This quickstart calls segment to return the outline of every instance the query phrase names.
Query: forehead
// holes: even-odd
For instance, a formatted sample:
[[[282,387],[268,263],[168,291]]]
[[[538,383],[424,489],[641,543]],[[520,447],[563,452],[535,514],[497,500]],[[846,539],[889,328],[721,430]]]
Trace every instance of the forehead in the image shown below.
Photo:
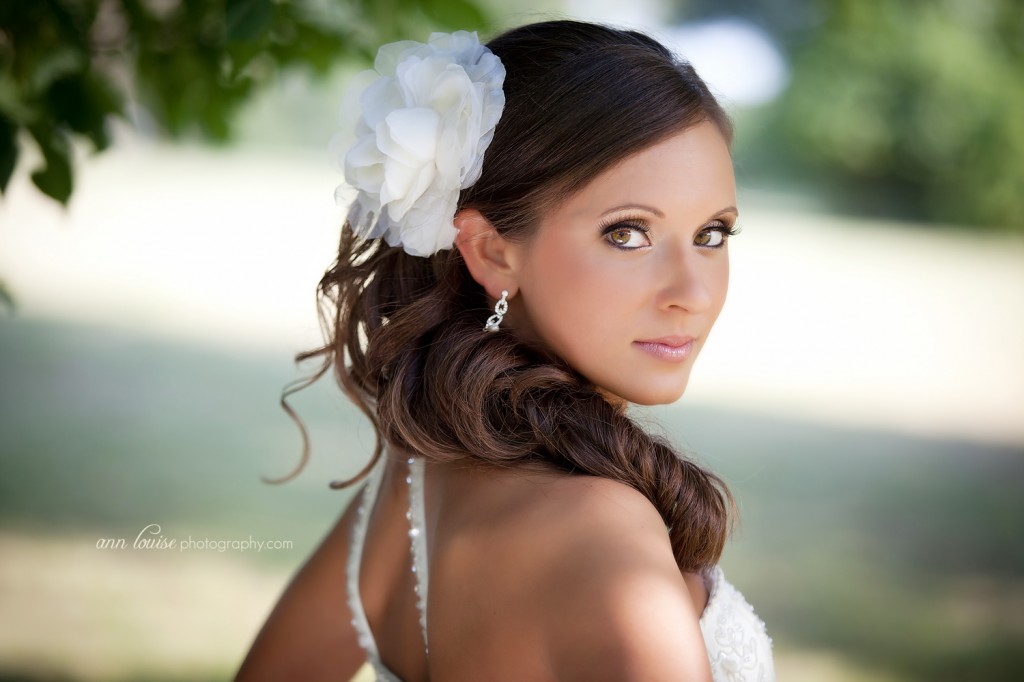
[[[628,204],[648,205],[667,213],[712,213],[735,204],[735,183],[731,156],[725,139],[714,123],[706,121],[689,128],[626,158],[601,174],[564,202],[556,211],[564,217],[587,216],[606,207]]]

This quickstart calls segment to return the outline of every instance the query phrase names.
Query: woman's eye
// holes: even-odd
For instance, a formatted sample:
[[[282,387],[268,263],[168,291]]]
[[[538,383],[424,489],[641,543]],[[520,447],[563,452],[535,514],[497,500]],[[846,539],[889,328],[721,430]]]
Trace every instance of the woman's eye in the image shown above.
[[[727,236],[734,234],[734,230],[724,225],[706,228],[697,234],[694,243],[703,247],[716,248],[721,246],[725,243]]]
[[[639,226],[623,225],[619,225],[611,228],[605,233],[607,239],[616,247],[626,249],[633,249],[645,246],[649,243],[646,234],[646,230]]]

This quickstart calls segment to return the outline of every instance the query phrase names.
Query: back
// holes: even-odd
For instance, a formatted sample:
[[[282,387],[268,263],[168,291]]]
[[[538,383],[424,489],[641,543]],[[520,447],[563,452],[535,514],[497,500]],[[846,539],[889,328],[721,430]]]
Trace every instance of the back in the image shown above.
[[[468,469],[443,472],[432,478],[428,469],[428,509],[434,509],[436,527],[428,535],[432,546],[431,631],[439,647],[431,652],[431,670],[438,679],[467,679],[478,674],[490,679],[710,679],[698,619],[706,594],[699,578],[694,598],[675,564],[664,523],[651,504],[636,491],[610,480],[539,469],[531,471]],[[638,667],[638,663],[670,667],[657,669]],[[437,505],[431,508],[431,491]],[[442,641],[454,644],[440,649]]]
[[[366,519],[366,542],[360,554],[360,596],[366,610],[366,621],[386,671],[408,682],[428,678],[422,637],[416,638],[415,580],[410,557],[410,534],[428,539],[420,573],[429,570],[429,677],[436,679],[600,679],[598,672],[613,680],[652,676],[649,665],[672,665],[672,678],[710,679],[698,619],[708,595],[703,579],[693,575],[687,581],[676,569],[663,522],[648,500],[620,483],[537,468],[509,470],[478,466],[430,464],[405,474],[403,459],[392,459],[381,473],[380,492]],[[401,511],[410,497],[405,481],[423,492],[421,528]],[[604,651],[607,662],[594,654]]]

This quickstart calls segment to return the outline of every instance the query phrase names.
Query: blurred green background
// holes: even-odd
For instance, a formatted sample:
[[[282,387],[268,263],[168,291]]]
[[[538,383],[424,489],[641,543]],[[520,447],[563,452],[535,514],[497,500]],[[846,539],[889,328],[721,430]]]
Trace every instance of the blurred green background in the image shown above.
[[[258,478],[286,473],[298,461],[299,433],[277,404],[282,387],[300,374],[290,358],[318,341],[314,287],[331,256],[342,214],[331,198],[340,178],[325,156],[345,81],[385,39],[423,38],[430,29],[476,28],[484,37],[504,27],[563,15],[641,26],[692,59],[737,118],[736,164],[744,232],[734,243],[731,299],[682,402],[636,413],[722,474],[739,499],[743,520],[722,567],[769,626],[781,680],[1016,680],[1024,663],[1024,133],[1024,5],[1006,0],[859,3],[847,0],[580,2],[426,2],[54,0],[0,5],[0,298],[10,301],[0,331],[0,680],[178,680],[230,678],[285,583],[345,507],[349,494],[326,486],[360,469],[372,446],[372,429],[326,380],[295,396],[294,404],[311,431],[314,458],[297,480],[271,487]],[[132,549],[134,539],[153,523],[164,538],[236,543],[220,549]],[[248,539],[287,543],[281,549],[241,549]],[[121,538],[127,549],[99,549],[102,540]]]

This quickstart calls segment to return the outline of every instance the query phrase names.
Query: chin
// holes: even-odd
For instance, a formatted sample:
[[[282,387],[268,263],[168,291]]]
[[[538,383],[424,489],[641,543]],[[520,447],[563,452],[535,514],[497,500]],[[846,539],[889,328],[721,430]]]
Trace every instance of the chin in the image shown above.
[[[682,397],[683,393],[682,391],[669,395],[660,395],[642,398],[631,402],[638,405],[647,406],[666,405],[674,403]]]
[[[679,400],[685,392],[688,381],[681,384],[661,387],[654,387],[648,386],[632,391],[624,391],[618,394],[629,403],[645,406],[665,405],[673,403]]]

